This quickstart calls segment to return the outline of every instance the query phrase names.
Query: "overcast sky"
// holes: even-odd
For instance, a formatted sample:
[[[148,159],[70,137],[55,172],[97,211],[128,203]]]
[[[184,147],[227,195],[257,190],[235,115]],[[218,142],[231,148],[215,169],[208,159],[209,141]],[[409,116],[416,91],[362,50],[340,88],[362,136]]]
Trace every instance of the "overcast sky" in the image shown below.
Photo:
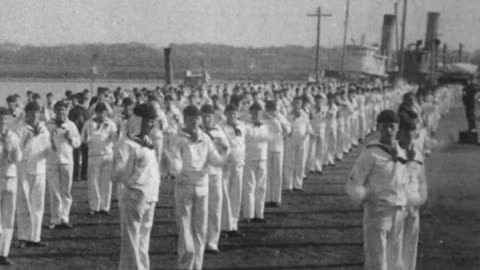
[[[316,19],[305,16],[309,12],[314,12],[317,6],[321,5],[324,11],[332,13],[333,17],[322,20],[322,46],[341,45],[345,15],[345,0],[1,0],[0,17],[0,42],[10,41],[23,44],[48,45],[93,42],[113,43],[134,41],[147,43],[162,47],[172,42],[179,43],[217,43],[241,46],[278,46],[288,44],[311,46],[315,44]],[[464,42],[468,50],[480,48],[480,35],[476,33],[480,28],[480,0],[409,0],[409,22],[407,28],[407,41],[413,41],[424,37],[427,11],[441,11],[440,28],[444,39],[452,47],[457,47],[459,42]],[[349,40],[353,37],[357,39],[365,32],[368,42],[379,42],[382,17],[384,13],[392,13],[394,0],[352,0],[349,33]]]

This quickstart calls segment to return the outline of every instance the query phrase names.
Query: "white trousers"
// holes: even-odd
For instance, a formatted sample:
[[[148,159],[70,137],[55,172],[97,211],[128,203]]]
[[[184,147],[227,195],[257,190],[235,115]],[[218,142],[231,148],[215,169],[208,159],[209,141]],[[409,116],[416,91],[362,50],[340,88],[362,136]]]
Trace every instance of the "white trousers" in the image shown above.
[[[364,111],[360,111],[358,121],[359,139],[363,140],[366,136],[367,135],[366,120],[366,112]]]
[[[45,199],[46,181],[46,174],[36,175],[25,174],[24,171],[19,173],[18,195],[17,200],[17,211],[16,215],[17,219],[17,229],[18,239],[27,241],[40,242],[41,238],[42,223],[44,212]]]
[[[177,184],[175,187],[175,206],[176,220],[178,228],[178,269],[192,269],[197,270],[202,269],[207,230],[208,206],[208,184],[196,186],[192,185],[183,185]]]
[[[373,131],[373,126],[374,122],[373,117],[374,113],[373,112],[373,108],[369,107],[367,107],[366,110],[366,135],[367,135]]]
[[[88,161],[88,192],[89,206],[91,211],[98,211],[102,210],[109,211],[110,209],[112,193],[112,179],[113,161],[113,157],[108,155],[103,156],[89,156]]]
[[[50,202],[50,222],[53,224],[59,224],[63,222],[69,223],[69,218],[72,202],[72,197],[71,193],[73,173],[73,164],[49,164],[47,171],[47,179],[49,188]]]
[[[420,226],[420,218],[419,211],[415,209],[410,209],[405,219],[403,239],[403,256],[404,270],[415,270],[416,268],[417,256],[419,236]]]
[[[225,165],[223,176],[223,193],[222,216],[222,230],[229,231],[233,231],[238,230],[238,223],[240,215],[241,205],[242,201],[243,179],[244,165],[234,162],[230,162]]]
[[[306,150],[307,153],[306,170],[313,172],[314,170],[313,165],[315,157],[316,147],[316,136],[314,135],[310,135],[312,136],[309,136],[308,144]]]
[[[266,202],[272,202],[281,203],[282,188],[283,178],[283,149],[280,151],[268,151],[267,158],[267,179],[266,198]]]
[[[284,160],[284,183],[283,187],[287,190],[291,190],[294,188],[301,189],[303,186],[303,174],[305,170],[306,166],[305,151],[306,153],[305,140],[299,139],[287,138],[285,146],[285,152],[286,154]]]
[[[345,118],[344,123],[344,130],[343,137],[344,135],[343,144],[343,152],[346,153],[349,151],[350,151],[352,139],[351,140],[352,136],[352,116],[349,116]]]
[[[321,172],[323,168],[323,165],[326,147],[325,142],[325,129],[322,129],[320,133],[313,137],[312,138],[313,143],[311,145],[311,157],[309,165],[309,169],[310,171]]]
[[[327,126],[326,131],[326,137],[325,141],[327,142],[326,147],[326,153],[324,157],[324,164],[326,164],[330,165],[335,163],[335,158],[337,151],[337,127],[336,123],[331,125]]]
[[[307,175],[307,168],[309,157],[310,152],[309,150],[311,146],[311,141],[312,139],[310,135],[307,135],[304,141],[304,146],[303,159],[305,164],[302,175],[302,179],[306,177]]]
[[[243,205],[242,209],[244,218],[248,219],[257,218],[264,218],[264,209],[266,194],[266,187],[267,169],[265,160],[259,160],[257,161],[247,161],[245,165],[244,172]]]
[[[350,145],[356,145],[358,144],[359,134],[359,124],[358,126],[359,118],[359,113],[357,112],[353,114],[350,119],[350,126],[351,124],[350,131]]]
[[[223,184],[222,173],[218,174],[210,174],[209,177],[208,204],[208,222],[207,227],[206,246],[211,249],[217,250],[220,237],[221,230],[221,226],[223,194]]]
[[[16,203],[17,182],[17,178],[14,177],[10,178],[5,178],[1,177],[0,180],[0,226],[1,224],[0,233],[0,256],[8,257],[11,245],[13,234],[14,226],[14,222]]]
[[[387,207],[377,208],[368,206],[364,206],[364,214],[363,225],[364,237],[365,259],[365,270],[394,270],[403,269],[403,234],[405,211],[399,207]]]
[[[336,157],[338,159],[343,159],[344,148],[345,142],[344,144],[345,138],[345,121],[342,119],[337,122],[337,138]]]
[[[120,191],[121,197],[119,201],[121,232],[121,245],[119,265],[119,270],[149,270],[150,268],[149,254],[150,236],[154,221],[155,202],[150,202],[140,201],[130,198],[129,191],[124,189]]]

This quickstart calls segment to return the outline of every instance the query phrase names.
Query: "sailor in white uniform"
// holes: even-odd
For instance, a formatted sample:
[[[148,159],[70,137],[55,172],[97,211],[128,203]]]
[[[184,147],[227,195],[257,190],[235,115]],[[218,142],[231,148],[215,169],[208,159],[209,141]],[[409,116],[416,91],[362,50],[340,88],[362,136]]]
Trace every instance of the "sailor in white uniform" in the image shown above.
[[[51,150],[48,155],[47,162],[47,180],[49,185],[50,203],[50,228],[70,229],[72,227],[69,221],[70,213],[72,202],[72,197],[71,193],[73,173],[73,149],[79,147],[81,143],[81,139],[77,128],[75,124],[67,118],[67,112],[68,104],[62,101],[58,101],[55,105],[55,118],[47,122],[46,125],[50,133],[51,143]]]
[[[284,139],[291,131],[291,125],[284,115],[277,111],[277,103],[274,101],[267,101],[265,106],[266,108],[266,112],[264,116],[264,121],[268,128],[271,137],[268,143],[267,166],[267,179],[266,202],[266,207],[279,207],[282,200],[283,171],[284,149]]]
[[[403,261],[402,255],[404,219],[407,200],[405,193],[405,178],[407,158],[405,152],[398,144],[395,139],[398,128],[398,115],[389,109],[381,112],[377,118],[377,124],[380,135],[380,139],[369,144],[356,161],[346,185],[346,192],[355,203],[363,205],[364,212],[363,217],[363,222],[365,257],[365,269],[372,270],[379,270],[402,269]]]
[[[244,237],[243,233],[239,232],[238,225],[242,202],[243,179],[245,160],[245,150],[246,152],[245,140],[248,129],[244,123],[238,119],[239,115],[238,108],[234,105],[231,104],[226,106],[225,111],[227,120],[222,126],[223,129],[230,143],[230,154],[224,167],[223,176],[224,186],[222,218],[222,231],[225,231],[229,237]]]
[[[185,128],[179,132],[175,140],[170,149],[167,149],[167,156],[170,161],[172,175],[175,175],[175,207],[176,219],[179,232],[178,239],[178,269],[202,269],[207,231],[208,209],[208,166],[222,166],[226,160],[228,153],[228,148],[224,147],[220,153],[217,150],[209,136],[200,130],[201,116],[200,110],[194,105],[189,105],[184,109],[183,113]]]
[[[223,188],[222,167],[220,166],[209,165],[208,170],[208,184],[209,188],[208,199],[208,218],[206,242],[206,252],[209,253],[216,254],[219,252],[218,245],[220,237],[221,229],[222,206],[223,198]],[[213,105],[208,104],[204,104],[201,109],[202,115],[202,126],[203,130],[212,140],[218,151],[222,151],[222,148],[229,148],[229,142],[222,128],[214,123],[215,122],[214,118],[215,112]]]
[[[47,158],[48,151],[51,151],[50,139],[50,135],[44,123],[39,121],[42,117],[41,108],[37,103],[31,102],[26,105],[25,110],[25,123],[18,131],[21,146],[23,154],[23,158],[18,167],[18,179],[19,183],[18,190],[17,221],[19,245],[21,248],[28,247],[42,247],[47,245],[41,241],[42,223],[44,212],[46,184]]]
[[[312,145],[310,162],[308,165],[310,171],[317,174],[322,174],[324,158],[326,151],[326,143],[325,139],[326,127],[326,116],[327,112],[322,97],[319,95],[315,95],[315,108],[313,108],[311,123],[314,132],[314,136],[312,136],[312,140],[311,147]]]
[[[335,158],[337,151],[337,128],[338,108],[335,102],[335,95],[331,93],[327,94],[328,104],[326,115],[326,144],[327,146],[324,160],[324,164],[331,166],[335,166]]]
[[[155,121],[157,117],[155,108],[149,104],[140,104],[135,107],[134,112],[136,116],[141,118],[139,133],[128,136],[121,142],[115,155],[114,168],[115,168],[114,181],[121,182],[123,187],[120,191],[119,202],[121,229],[121,246],[119,268],[121,270],[146,270],[150,269],[149,253],[150,235],[154,220],[155,207],[158,200],[160,184],[160,176],[156,152],[153,142],[148,136],[155,125]]]
[[[284,158],[284,189],[288,190],[301,191],[303,190],[303,178],[306,168],[306,161],[307,155],[305,154],[307,146],[305,142],[313,132],[309,117],[305,111],[301,109],[302,101],[301,97],[294,97],[293,110],[288,116],[291,126],[291,133],[287,136],[285,144],[285,152],[290,154]]]
[[[417,135],[417,128],[418,118],[414,117],[400,117],[399,131],[397,136],[399,144],[402,148],[406,150],[407,158],[406,189],[407,204],[403,238],[403,269],[408,270],[415,270],[416,268],[418,246],[420,227],[420,219],[419,208],[427,201],[427,185],[425,173],[424,157],[421,151],[416,147],[415,138]]]
[[[260,104],[254,102],[249,109],[251,115],[251,119],[247,124],[249,131],[246,135],[246,151],[245,160],[246,162],[244,170],[242,212],[244,218],[252,222],[267,222],[268,220],[264,218],[264,211],[267,181],[267,160],[268,142],[270,138],[268,128],[262,120],[261,117],[262,108]]]
[[[110,215],[110,209],[112,189],[113,152],[114,143],[117,139],[118,132],[117,127],[113,121],[107,117],[108,109],[106,103],[98,102],[95,108],[95,117],[87,121],[84,126],[81,136],[84,143],[87,144],[89,149],[88,154],[88,181],[89,215],[99,214],[104,215]]]
[[[12,240],[14,227],[14,221],[16,204],[17,184],[17,169],[16,165],[22,158],[22,154],[18,137],[14,132],[9,129],[8,124],[8,119],[10,116],[9,110],[1,106],[0,111],[0,207],[0,265],[11,265],[12,263],[8,258]]]

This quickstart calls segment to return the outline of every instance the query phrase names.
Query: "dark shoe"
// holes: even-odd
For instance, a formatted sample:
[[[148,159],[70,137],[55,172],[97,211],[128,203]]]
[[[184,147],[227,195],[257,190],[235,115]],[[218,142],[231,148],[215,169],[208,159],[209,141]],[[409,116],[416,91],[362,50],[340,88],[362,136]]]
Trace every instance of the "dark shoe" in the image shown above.
[[[316,174],[319,175],[323,175],[323,172],[321,171],[316,171]]]
[[[220,238],[223,239],[230,237],[229,236],[229,232],[225,231],[221,231]]]
[[[62,223],[56,226],[57,227],[60,229],[64,229],[68,230],[73,229],[73,226],[71,224],[64,222],[62,222]]]
[[[102,210],[98,211],[99,216],[100,215],[107,216],[111,216],[111,213],[109,211],[103,210]]]
[[[264,223],[269,223],[269,220],[265,218],[256,218],[252,219],[252,222],[255,223],[262,223],[266,224]]]
[[[45,243],[40,241],[38,242],[31,241],[27,241],[27,246],[30,247],[46,247],[49,246]]]
[[[293,191],[296,192],[304,192],[304,190],[299,188],[294,188]]]
[[[26,248],[28,244],[28,241],[24,240],[19,240],[18,243],[18,247],[22,249]]]
[[[233,238],[237,237],[241,238],[245,237],[245,234],[238,231],[239,230],[235,230],[233,231],[229,231],[228,233],[228,237],[232,237]]]
[[[280,205],[282,205],[278,202],[272,202],[272,203],[271,207],[274,208],[280,208]]]
[[[13,262],[11,261],[6,257],[0,256],[0,265],[7,266],[13,265]]]
[[[243,219],[239,222],[243,223],[247,223],[245,224],[251,223],[251,219],[245,218],[247,219]]]
[[[88,213],[88,215],[93,216],[98,214],[98,212],[96,211],[90,210]]]
[[[208,254],[216,255],[220,253],[221,252],[217,249],[215,249],[207,248],[206,250],[205,248],[205,253]]]
[[[59,229],[60,228],[60,224],[54,224],[52,223],[47,227],[52,230],[55,229]]]
[[[273,207],[273,202],[269,202],[265,203],[265,208],[269,208]]]

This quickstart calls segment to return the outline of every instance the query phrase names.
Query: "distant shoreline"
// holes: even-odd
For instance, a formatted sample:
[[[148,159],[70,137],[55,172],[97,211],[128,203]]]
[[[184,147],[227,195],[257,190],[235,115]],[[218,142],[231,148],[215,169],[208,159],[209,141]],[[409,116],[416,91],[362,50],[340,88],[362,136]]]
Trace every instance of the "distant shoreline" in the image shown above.
[[[53,82],[66,83],[70,82],[75,83],[90,83],[92,80],[85,78],[64,78],[66,79],[52,77],[52,78],[25,77],[0,77],[0,82]],[[117,82],[126,83],[144,82],[149,83],[164,83],[165,81],[161,79],[127,79],[107,78],[101,79],[95,79],[93,83],[113,83]]]

